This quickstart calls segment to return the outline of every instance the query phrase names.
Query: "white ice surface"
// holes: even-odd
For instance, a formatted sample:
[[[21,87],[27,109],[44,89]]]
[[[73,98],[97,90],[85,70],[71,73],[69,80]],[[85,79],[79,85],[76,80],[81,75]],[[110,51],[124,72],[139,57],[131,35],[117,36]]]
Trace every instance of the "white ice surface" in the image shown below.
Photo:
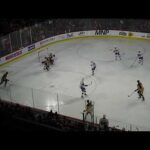
[[[9,71],[9,75],[8,77],[11,81],[7,87],[0,86],[0,97],[7,100],[46,110],[51,110],[58,111],[58,101],[59,103],[59,113],[81,119],[82,115],[81,113],[84,109],[84,101],[81,97],[81,92],[79,86],[81,80],[84,76],[86,84],[92,83],[87,89],[88,98],[95,102],[95,117],[101,117],[104,113],[110,121],[110,125],[117,125],[126,127],[130,124],[137,126],[141,130],[150,130],[150,96],[149,92],[150,84],[150,42],[146,41],[122,39],[94,39],[81,39],[69,41],[50,46],[49,48],[49,52],[53,51],[56,55],[55,65],[51,67],[49,72],[43,70],[43,66],[39,63],[37,51],[29,56],[18,61],[2,67],[0,69],[0,77],[5,71]],[[140,80],[143,84],[145,88],[144,95],[146,100],[143,102],[137,99],[138,95],[136,93],[129,97],[128,96],[132,91],[136,89],[137,80]],[[144,51],[144,66],[140,66],[137,62],[131,67],[139,50]],[[122,55],[122,61],[115,61],[114,53],[110,50],[115,46],[119,48]],[[95,73],[95,76],[91,76],[90,63],[91,60],[95,61],[97,66]],[[125,123],[122,125],[119,123]]]

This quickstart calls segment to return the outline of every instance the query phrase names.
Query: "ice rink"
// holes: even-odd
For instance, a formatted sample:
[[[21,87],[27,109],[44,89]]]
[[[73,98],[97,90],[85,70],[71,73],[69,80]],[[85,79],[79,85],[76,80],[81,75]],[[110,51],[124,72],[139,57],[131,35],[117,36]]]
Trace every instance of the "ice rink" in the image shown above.
[[[150,96],[149,92],[150,86],[150,41],[128,39],[110,38],[88,38],[86,39],[76,39],[55,44],[48,47],[48,52],[45,47],[39,54],[41,58],[48,53],[53,52],[56,56],[55,64],[51,67],[50,71],[43,70],[43,67],[39,60],[38,53],[37,51],[10,64],[0,67],[0,78],[5,71],[9,72],[8,78],[10,81],[7,87],[0,86],[0,97],[6,100],[46,110],[50,110],[57,111],[61,114],[82,119],[82,113],[85,108],[85,100],[88,99],[94,101],[95,117],[98,120],[104,113],[110,121],[110,125],[118,125],[127,128],[138,128],[140,130],[150,130]],[[144,89],[145,102],[142,102],[138,97],[137,93],[134,93],[131,97],[127,97],[137,88],[137,80],[139,80],[144,84]],[[85,83],[89,84],[87,91],[88,97],[84,99],[81,98],[81,92],[79,86],[82,78],[85,78]],[[122,60],[115,61],[115,56],[112,50],[116,45],[120,50]],[[136,57],[139,50],[142,51],[144,58],[144,64],[142,65],[138,64],[138,61],[135,62]],[[91,76],[91,70],[90,61],[95,61],[97,67],[95,72],[95,76]]]

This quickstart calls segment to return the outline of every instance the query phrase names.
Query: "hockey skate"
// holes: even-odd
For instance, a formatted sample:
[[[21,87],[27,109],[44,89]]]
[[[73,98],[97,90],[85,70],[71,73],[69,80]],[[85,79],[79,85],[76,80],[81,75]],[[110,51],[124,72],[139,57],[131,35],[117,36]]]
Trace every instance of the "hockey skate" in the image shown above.
[[[85,93],[83,94],[85,95],[81,95],[81,98],[83,98],[88,95]]]
[[[85,92],[84,97],[88,97],[88,96]]]
[[[142,101],[145,101],[144,95],[142,98]]]

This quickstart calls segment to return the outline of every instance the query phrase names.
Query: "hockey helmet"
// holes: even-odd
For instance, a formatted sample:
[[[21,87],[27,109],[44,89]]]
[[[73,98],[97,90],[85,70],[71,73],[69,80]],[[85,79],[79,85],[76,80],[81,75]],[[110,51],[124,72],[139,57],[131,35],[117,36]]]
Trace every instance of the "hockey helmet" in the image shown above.
[[[89,100],[87,100],[87,103],[89,103]]]
[[[107,115],[103,114],[103,118],[106,118],[106,116]]]

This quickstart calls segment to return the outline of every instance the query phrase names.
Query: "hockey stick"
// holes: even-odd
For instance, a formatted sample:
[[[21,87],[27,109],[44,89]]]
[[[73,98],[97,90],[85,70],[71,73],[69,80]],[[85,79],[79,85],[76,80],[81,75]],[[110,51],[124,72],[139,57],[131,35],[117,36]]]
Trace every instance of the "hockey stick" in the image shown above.
[[[92,85],[92,80],[88,85],[88,86]]]
[[[7,84],[10,86],[15,84],[14,83],[14,82],[10,80],[9,79]]]
[[[13,82],[9,80],[8,80],[6,84],[8,86],[14,85],[13,84]],[[6,87],[5,84],[1,84],[0,87]]]
[[[121,57],[125,55],[124,51],[121,55],[120,53]]]
[[[134,91],[129,95],[127,96],[130,97],[136,92]]]
[[[145,48],[142,47],[141,49],[143,50],[142,56],[146,51]]]
[[[85,84],[85,86],[89,86],[92,85],[92,80],[89,84]]]
[[[136,58],[132,64],[131,63],[130,67],[134,67],[133,66],[135,63],[137,59],[137,56]]]

